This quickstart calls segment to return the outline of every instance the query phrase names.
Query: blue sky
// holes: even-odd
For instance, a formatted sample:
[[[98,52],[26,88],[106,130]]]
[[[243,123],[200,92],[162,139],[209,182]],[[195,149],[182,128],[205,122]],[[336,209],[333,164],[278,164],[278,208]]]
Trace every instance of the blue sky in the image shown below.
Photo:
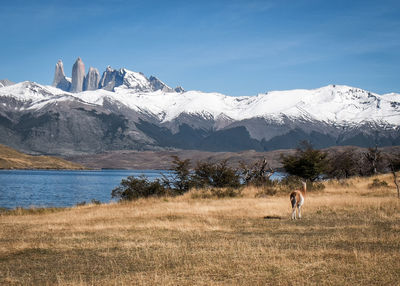
[[[103,72],[108,64],[115,68],[125,67],[131,70],[143,72],[147,76],[154,75],[171,86],[181,85],[188,90],[214,91],[234,96],[253,95],[271,90],[302,88],[316,88],[330,84],[344,84],[358,87],[379,93],[400,92],[400,1],[315,1],[311,0],[281,1],[126,1],[121,0],[75,1],[11,1],[1,0],[0,19],[0,79],[7,78],[15,82],[30,80],[45,84],[51,84],[57,59],[63,59],[66,75],[70,76],[73,63],[79,55],[83,60],[87,70],[91,65]]]

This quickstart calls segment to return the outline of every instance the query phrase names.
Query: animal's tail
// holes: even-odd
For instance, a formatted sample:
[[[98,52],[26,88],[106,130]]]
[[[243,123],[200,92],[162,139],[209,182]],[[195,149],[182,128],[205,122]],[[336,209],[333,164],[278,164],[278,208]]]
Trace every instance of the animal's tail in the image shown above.
[[[297,194],[293,193],[291,194],[290,195],[290,199],[292,207],[293,209],[295,207],[296,203],[296,195]]]

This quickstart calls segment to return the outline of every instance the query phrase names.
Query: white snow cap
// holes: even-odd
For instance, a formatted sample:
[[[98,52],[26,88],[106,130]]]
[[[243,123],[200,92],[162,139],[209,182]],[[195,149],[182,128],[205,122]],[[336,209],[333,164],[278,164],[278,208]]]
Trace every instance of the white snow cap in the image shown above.
[[[102,89],[77,93],[70,93],[51,87],[29,82],[24,82],[11,86],[0,88],[0,96],[10,96],[22,101],[32,101],[29,108],[33,109],[45,105],[47,100],[53,102],[59,100],[80,100],[91,104],[102,105],[105,99],[125,106],[136,111],[149,113],[154,115],[164,122],[170,121],[183,113],[194,114],[208,118],[228,117],[234,120],[240,120],[258,117],[279,121],[286,117],[310,120],[322,121],[333,124],[358,124],[364,122],[373,122],[381,124],[400,125],[400,95],[393,93],[381,95],[353,87],[341,85],[332,85],[310,90],[302,89],[282,91],[273,91],[255,96],[232,97],[217,93],[206,93],[198,91],[187,91],[182,93],[157,91],[138,91],[124,87],[115,88],[115,92],[106,91]],[[145,77],[141,74],[126,70],[127,76],[126,78],[131,86],[140,85],[146,86]]]

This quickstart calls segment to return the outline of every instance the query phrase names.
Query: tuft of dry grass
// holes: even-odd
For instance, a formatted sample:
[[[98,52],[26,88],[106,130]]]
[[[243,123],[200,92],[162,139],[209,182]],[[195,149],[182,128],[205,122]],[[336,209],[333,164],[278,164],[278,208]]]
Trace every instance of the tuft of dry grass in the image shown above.
[[[390,188],[381,189],[368,189],[372,179],[358,178],[340,182],[336,181],[326,182],[325,191],[311,193],[307,196],[303,210],[303,220],[290,221],[290,203],[287,195],[283,195],[254,198],[259,191],[254,188],[243,189],[241,197],[218,199],[213,198],[203,199],[195,198],[189,193],[177,198],[142,199],[133,202],[103,205],[86,205],[58,211],[27,212],[15,213],[0,216],[0,285],[273,285],[400,285],[400,200],[395,198],[395,191],[388,175],[378,177],[388,182]]]

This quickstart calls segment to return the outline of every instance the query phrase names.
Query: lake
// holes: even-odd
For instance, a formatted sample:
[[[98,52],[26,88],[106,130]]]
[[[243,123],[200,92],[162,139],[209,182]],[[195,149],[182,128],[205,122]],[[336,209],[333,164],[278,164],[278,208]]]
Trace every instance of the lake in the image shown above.
[[[167,174],[171,171],[161,170],[94,170],[96,171],[81,170],[77,171],[63,170],[0,170],[0,208],[7,208],[12,209],[18,207],[28,208],[31,207],[66,207],[73,206],[84,201],[88,203],[93,199],[106,203],[111,201],[111,190],[118,186],[122,179],[132,175],[137,176],[144,175],[151,180],[161,177],[161,174]],[[276,179],[283,176],[280,172],[273,175],[272,179]]]
[[[97,170],[93,171],[47,170],[0,170],[0,207],[4,208],[29,207],[64,207],[73,206],[85,200],[88,204],[93,198],[103,203],[111,201],[111,193],[112,189],[118,186],[122,179],[132,175],[136,176],[143,175],[147,176],[150,180],[161,177],[161,173],[167,173],[170,171],[154,170]]]

